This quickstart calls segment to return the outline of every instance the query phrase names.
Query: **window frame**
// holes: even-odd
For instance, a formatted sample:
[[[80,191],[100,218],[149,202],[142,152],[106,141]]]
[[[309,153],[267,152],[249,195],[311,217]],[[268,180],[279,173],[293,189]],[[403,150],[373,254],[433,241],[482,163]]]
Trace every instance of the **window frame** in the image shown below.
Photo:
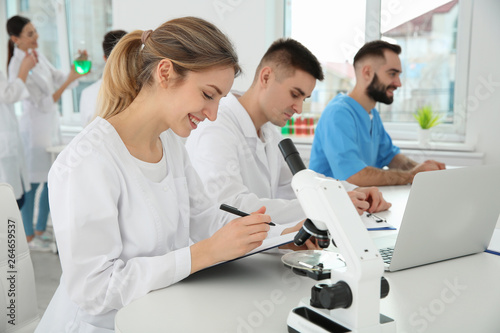
[[[454,120],[452,124],[439,124],[439,142],[445,142],[469,145],[471,140],[467,138],[466,131],[467,106],[468,98],[464,97],[468,95],[469,63],[473,0],[459,0],[457,38],[457,57],[455,77],[454,104],[453,110]],[[384,126],[393,140],[413,141],[417,141],[417,135],[418,123],[389,122],[385,121]],[[381,37],[381,31],[379,30],[378,36],[373,36],[372,32],[369,31],[369,27],[376,25],[380,27],[380,15],[375,18],[367,14],[365,35],[367,42],[369,37],[373,40]],[[366,1],[367,12],[376,10],[381,14],[381,0],[374,1]]]
[[[448,149],[470,151],[474,149],[474,143],[471,137],[467,135],[467,113],[473,101],[473,97],[468,95],[470,46],[471,45],[473,0],[459,0],[458,6],[458,16],[456,56],[455,81],[453,103],[453,124],[441,124],[434,131],[432,149]],[[417,140],[418,124],[414,122],[398,122],[384,121],[384,127],[398,146],[408,148],[420,148]],[[382,0],[365,0],[366,11],[365,22],[365,42],[381,38],[381,17],[383,13]],[[290,36],[291,26],[289,7],[287,1],[283,1],[284,32],[284,36]],[[379,13],[377,15],[367,13]]]

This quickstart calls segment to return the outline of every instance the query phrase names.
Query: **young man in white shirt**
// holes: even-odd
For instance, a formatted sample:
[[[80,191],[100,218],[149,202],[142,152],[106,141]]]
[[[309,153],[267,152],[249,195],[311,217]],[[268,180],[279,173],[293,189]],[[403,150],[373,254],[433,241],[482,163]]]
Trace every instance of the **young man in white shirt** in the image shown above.
[[[234,206],[241,210],[249,212],[266,205],[266,211],[272,218],[274,222],[282,224],[294,222],[306,218],[290,184],[292,175],[277,147],[282,138],[276,126],[281,127],[296,113],[301,114],[304,100],[311,95],[317,80],[324,79],[321,66],[315,56],[300,43],[292,39],[279,39],[272,44],[262,59],[258,67],[251,87],[243,94],[231,93],[221,100],[217,120],[200,124],[187,140],[186,146],[193,165],[199,174],[208,192],[215,196],[218,202]],[[358,188],[348,193],[359,214],[366,210],[372,213],[388,209],[391,204],[385,201],[377,188]],[[351,184],[345,183],[348,190],[355,188]]]

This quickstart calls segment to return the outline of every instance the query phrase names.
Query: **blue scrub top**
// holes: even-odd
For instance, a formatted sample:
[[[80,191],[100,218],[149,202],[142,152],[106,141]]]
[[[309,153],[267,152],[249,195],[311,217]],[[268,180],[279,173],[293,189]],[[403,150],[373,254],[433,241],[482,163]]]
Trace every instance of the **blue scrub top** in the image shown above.
[[[341,180],[345,180],[368,166],[379,168],[387,166],[400,151],[398,147],[393,145],[391,138],[385,130],[378,112],[375,108],[371,110],[372,118],[360,104],[352,98],[344,94],[339,94],[328,104],[321,116],[316,129],[311,154],[309,168],[321,174]]]

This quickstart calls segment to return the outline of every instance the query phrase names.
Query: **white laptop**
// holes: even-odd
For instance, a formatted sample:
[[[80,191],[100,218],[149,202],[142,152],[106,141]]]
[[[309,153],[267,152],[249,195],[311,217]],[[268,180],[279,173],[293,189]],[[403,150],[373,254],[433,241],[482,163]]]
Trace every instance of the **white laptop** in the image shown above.
[[[375,238],[374,242],[382,253],[385,247],[393,248],[392,259],[386,261],[386,271],[395,271],[486,251],[489,244],[498,219],[500,214],[500,166],[479,166],[418,173],[414,179],[398,234],[386,237]]]

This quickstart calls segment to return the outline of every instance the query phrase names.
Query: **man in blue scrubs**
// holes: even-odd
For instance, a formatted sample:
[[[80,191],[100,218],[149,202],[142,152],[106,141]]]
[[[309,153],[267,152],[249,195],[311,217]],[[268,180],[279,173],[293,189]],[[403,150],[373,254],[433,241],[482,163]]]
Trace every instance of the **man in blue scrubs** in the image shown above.
[[[445,164],[429,160],[419,164],[400,153],[400,149],[393,144],[391,138],[385,130],[378,112],[375,108],[376,101],[391,105],[393,101],[394,91],[401,86],[400,75],[402,71],[399,55],[401,51],[400,46],[391,44],[380,40],[376,40],[365,44],[354,57],[354,66],[356,78],[356,85],[348,95],[342,94],[335,97],[327,106],[323,112],[317,126],[311,153],[310,168],[324,175],[347,181],[358,186],[377,186],[406,184],[411,183],[417,172],[445,169]]]

